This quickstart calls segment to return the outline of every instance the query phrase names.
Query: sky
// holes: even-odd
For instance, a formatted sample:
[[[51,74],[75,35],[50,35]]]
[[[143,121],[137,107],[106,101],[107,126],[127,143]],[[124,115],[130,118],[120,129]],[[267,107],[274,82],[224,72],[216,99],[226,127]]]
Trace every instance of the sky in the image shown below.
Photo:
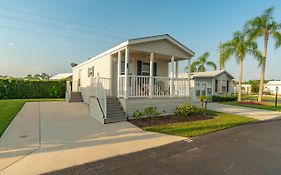
[[[210,52],[210,60],[218,64],[218,47],[220,42],[225,42],[231,38],[234,31],[241,30],[246,21],[261,14],[267,8],[275,6],[274,17],[277,22],[281,23],[281,4],[280,0],[198,0],[119,0],[58,0],[0,0],[0,75],[9,75],[19,77],[23,77],[29,74],[46,73],[53,75],[58,73],[71,72],[70,62],[80,63],[128,39],[132,38],[163,34],[169,34],[195,52],[194,60],[206,51]],[[266,79],[281,79],[281,48],[275,50],[272,44],[274,40],[270,40],[266,70]],[[260,72],[257,61],[252,56],[246,56],[244,63],[244,80],[259,78]],[[238,66],[234,57],[226,65],[226,69],[237,78],[238,72]],[[259,40],[259,49],[263,50],[263,41]],[[185,61],[180,66],[180,71],[184,72]]]

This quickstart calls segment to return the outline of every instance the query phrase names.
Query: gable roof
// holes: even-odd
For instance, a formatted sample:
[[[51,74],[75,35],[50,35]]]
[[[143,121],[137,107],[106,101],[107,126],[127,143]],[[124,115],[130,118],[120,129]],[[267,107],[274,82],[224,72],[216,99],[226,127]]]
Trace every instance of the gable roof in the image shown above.
[[[269,82],[265,84],[267,85],[281,85],[281,81],[268,81]]]
[[[125,47],[129,45],[141,43],[154,41],[161,40],[165,39],[171,42],[177,46],[182,50],[186,52],[192,56],[194,56],[195,53],[190,49],[169,35],[168,34],[165,34],[161,35],[157,35],[153,36],[136,38],[132,39],[129,39],[107,50],[102,53],[83,62],[72,68],[74,69],[79,67],[92,61],[109,54],[115,52],[120,49]]]
[[[230,77],[233,79],[235,78],[225,70],[215,70],[217,71],[213,71],[199,72],[195,72],[191,73],[191,77],[194,78],[203,78],[210,77],[210,78],[219,76],[220,74],[225,73]]]
[[[191,74],[191,78],[211,78],[216,77],[223,73],[226,73],[230,78],[234,79],[234,77],[225,70],[217,70],[215,71],[198,72],[192,72]],[[188,76],[188,73],[182,73],[178,75],[180,76],[178,77],[182,77],[183,78]]]
[[[62,74],[58,74],[53,76],[48,79],[52,80],[55,80],[64,79],[68,78],[72,76],[72,73],[60,73]]]
[[[164,35],[159,35],[147,37],[144,37],[132,39],[126,40],[128,41],[128,45],[135,44],[139,44],[139,43],[155,41],[159,40],[163,40],[165,39],[169,41],[174,44],[180,48],[184,51],[188,53],[193,56],[195,53],[190,49],[172,37],[168,34],[162,34]]]

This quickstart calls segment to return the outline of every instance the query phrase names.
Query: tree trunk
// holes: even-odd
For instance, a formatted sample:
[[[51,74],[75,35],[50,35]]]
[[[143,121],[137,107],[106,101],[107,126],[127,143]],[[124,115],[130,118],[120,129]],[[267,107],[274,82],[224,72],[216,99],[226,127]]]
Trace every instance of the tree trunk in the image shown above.
[[[267,52],[268,39],[268,35],[265,35],[264,38],[264,55],[263,53],[264,59],[261,65],[260,81],[259,91],[258,100],[260,102],[262,101],[262,97],[264,85],[265,69],[266,62]]]
[[[239,73],[238,88],[238,92],[237,101],[240,102],[241,100],[241,86],[242,82],[243,70],[243,61],[240,57],[239,59]]]

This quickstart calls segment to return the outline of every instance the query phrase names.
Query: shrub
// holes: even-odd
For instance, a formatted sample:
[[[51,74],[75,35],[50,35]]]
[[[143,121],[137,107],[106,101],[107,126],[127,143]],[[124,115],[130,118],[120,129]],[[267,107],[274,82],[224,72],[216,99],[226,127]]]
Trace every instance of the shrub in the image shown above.
[[[64,98],[66,89],[66,84],[65,80],[54,81],[48,80],[34,80],[12,79],[0,79],[0,99],[19,99],[40,98]]]
[[[146,107],[144,110],[144,112],[142,112],[138,110],[134,112],[133,113],[133,118],[139,119],[140,118],[144,116],[149,117],[156,117],[160,115],[161,113],[157,111],[157,108],[152,106],[148,106],[150,107]]]
[[[146,108],[145,108],[143,113],[144,113],[145,116],[150,117],[156,117],[160,115],[161,113],[157,111],[157,107],[150,106]]]
[[[179,116],[183,116],[185,117],[200,113],[202,113],[202,109],[200,109],[192,105],[188,104],[179,104],[176,109],[175,114],[175,115]]]
[[[143,115],[143,113],[137,110],[138,111],[133,112],[133,118],[137,118],[138,119],[142,117]]]
[[[236,101],[237,100],[237,96],[236,95],[232,95],[230,96],[212,96],[212,101],[215,102],[232,101]]]

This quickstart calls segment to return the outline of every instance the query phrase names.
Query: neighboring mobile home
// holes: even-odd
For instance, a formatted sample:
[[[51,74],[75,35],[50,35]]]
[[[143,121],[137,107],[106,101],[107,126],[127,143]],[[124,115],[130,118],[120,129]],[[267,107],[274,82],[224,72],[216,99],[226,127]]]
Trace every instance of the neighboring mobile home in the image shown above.
[[[233,94],[233,76],[230,74],[225,70],[218,70],[216,71],[196,72],[192,72],[191,75],[191,87],[190,85],[191,91],[191,96],[193,101],[197,101],[198,97],[198,96],[203,95],[207,96],[220,95],[231,95],[232,92]],[[188,73],[183,73],[179,75],[179,77],[184,78],[188,77]]]
[[[281,93],[281,81],[268,81],[268,83],[264,84],[264,92],[267,92],[273,95],[274,94],[276,94],[276,87],[278,87],[278,95],[280,95]]]
[[[160,113],[167,114],[172,114],[178,104],[187,102],[189,98],[189,92],[190,82],[188,76],[185,78],[178,78],[178,62],[186,60],[186,64],[190,66],[191,60],[194,54],[194,52],[167,34],[155,36],[128,40],[78,65],[73,68],[73,91],[82,92],[83,101],[90,105],[90,113],[105,123],[123,120],[127,117],[131,117],[136,110],[142,111],[145,107],[155,106]]]

